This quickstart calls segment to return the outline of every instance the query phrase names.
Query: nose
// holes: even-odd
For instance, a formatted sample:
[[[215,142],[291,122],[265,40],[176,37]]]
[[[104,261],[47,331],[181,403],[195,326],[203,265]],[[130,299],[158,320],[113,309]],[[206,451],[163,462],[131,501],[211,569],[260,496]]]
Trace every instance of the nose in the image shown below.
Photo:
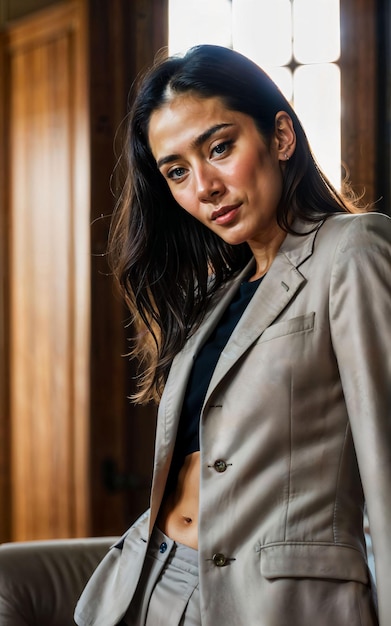
[[[197,196],[200,202],[209,203],[214,201],[220,198],[223,193],[224,195],[225,187],[224,182],[216,169],[211,164],[207,163],[197,168],[194,172]]]

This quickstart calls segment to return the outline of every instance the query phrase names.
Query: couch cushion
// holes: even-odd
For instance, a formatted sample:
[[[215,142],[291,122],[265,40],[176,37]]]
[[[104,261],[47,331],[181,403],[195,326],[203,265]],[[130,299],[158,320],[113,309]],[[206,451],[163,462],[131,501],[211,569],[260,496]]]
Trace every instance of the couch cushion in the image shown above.
[[[74,626],[73,614],[76,603],[87,581],[100,561],[117,538],[113,537],[100,538],[74,539],[7,543],[0,545],[0,626]]]

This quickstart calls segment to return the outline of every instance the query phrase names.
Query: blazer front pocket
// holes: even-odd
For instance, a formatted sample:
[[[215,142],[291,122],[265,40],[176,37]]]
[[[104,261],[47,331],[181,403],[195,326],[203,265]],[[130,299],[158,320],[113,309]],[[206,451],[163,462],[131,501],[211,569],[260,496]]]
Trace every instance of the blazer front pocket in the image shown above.
[[[298,333],[312,331],[314,327],[315,317],[315,311],[307,314],[279,322],[273,324],[267,328],[265,330],[260,337],[258,343],[269,341],[269,340],[288,335]]]
[[[284,543],[260,548],[260,563],[261,573],[266,579],[287,578],[315,578],[354,581],[368,585],[369,579],[367,565],[363,556],[360,552],[352,547],[332,544],[292,543]]]

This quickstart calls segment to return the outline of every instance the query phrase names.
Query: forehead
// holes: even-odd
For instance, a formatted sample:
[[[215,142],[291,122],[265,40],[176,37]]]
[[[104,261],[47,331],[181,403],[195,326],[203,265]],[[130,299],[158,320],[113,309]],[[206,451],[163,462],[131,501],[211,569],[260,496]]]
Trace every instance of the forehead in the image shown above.
[[[152,152],[156,159],[164,153],[177,152],[179,148],[190,144],[208,129],[218,124],[235,124],[252,123],[252,119],[244,114],[228,109],[220,98],[216,97],[210,98],[202,98],[193,94],[181,94],[174,97],[168,102],[152,113],[149,125],[149,141]]]

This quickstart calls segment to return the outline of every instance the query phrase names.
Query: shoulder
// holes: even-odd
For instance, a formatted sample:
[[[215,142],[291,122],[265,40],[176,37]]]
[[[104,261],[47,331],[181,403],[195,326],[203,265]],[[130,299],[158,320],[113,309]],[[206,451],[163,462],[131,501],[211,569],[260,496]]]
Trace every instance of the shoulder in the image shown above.
[[[376,212],[366,212],[362,213],[357,213],[353,214],[349,213],[341,213],[333,214],[324,221],[319,231],[325,230],[340,231],[348,230],[360,232],[368,231],[368,232],[380,230],[381,231],[389,232],[391,228],[391,218],[384,214]]]
[[[359,247],[367,248],[374,244],[378,245],[382,241],[385,248],[390,248],[391,244],[391,218],[384,214],[372,212],[352,214],[335,214],[326,219],[322,224],[318,231],[317,237],[320,239],[326,239],[335,247],[342,252]]]
[[[336,288],[347,280],[350,291],[354,291],[354,285],[360,285],[360,290],[365,289],[367,293],[376,289],[379,298],[383,286],[388,294],[391,283],[391,218],[381,213],[370,212],[348,216],[344,220],[334,218],[329,222],[332,227],[332,222],[339,223],[338,232],[330,239],[326,239],[326,248],[329,252],[332,269],[333,284]]]

